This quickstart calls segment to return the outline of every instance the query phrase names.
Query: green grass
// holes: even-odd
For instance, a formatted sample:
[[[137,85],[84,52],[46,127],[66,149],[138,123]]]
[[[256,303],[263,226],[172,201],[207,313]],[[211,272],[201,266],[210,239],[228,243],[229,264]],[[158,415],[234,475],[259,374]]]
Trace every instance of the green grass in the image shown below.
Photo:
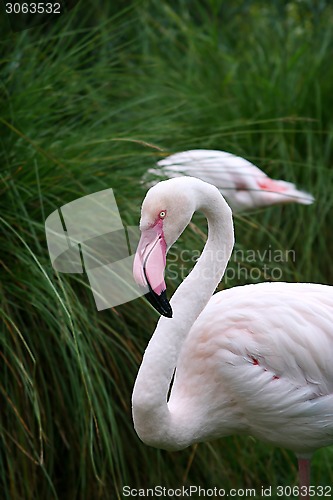
[[[58,274],[52,269],[47,251],[44,228],[45,218],[60,206],[79,197],[112,187],[125,225],[137,225],[145,188],[140,182],[141,176],[157,159],[169,153],[192,148],[215,148],[229,151],[252,160],[273,177],[294,181],[315,196],[317,202],[311,207],[289,205],[239,216],[235,219],[237,250],[262,252],[266,249],[294,250],[296,259],[266,265],[281,268],[282,280],[332,283],[332,141],[333,13],[328,1],[322,11],[308,8],[308,2],[286,2],[225,1],[171,2],[145,0],[126,7],[123,2],[114,2],[108,12],[101,2],[81,5],[52,26],[3,35],[0,42],[1,212],[0,256],[1,280],[1,339],[0,488],[3,499],[60,499],[122,498],[122,486],[128,484],[134,488],[161,485],[172,488],[192,484],[207,487],[240,488],[296,484],[296,461],[291,453],[266,446],[248,437],[232,437],[172,454],[149,448],[140,442],[133,429],[130,404],[131,392],[141,357],[158,317],[142,299],[100,313],[96,310],[86,276]],[[314,459],[313,484],[332,484],[332,448],[318,452]],[[192,251],[203,246],[204,221],[198,216],[176,246]],[[248,269],[258,268],[263,281],[262,260],[254,262],[245,263]],[[229,287],[250,281],[244,277],[226,282]],[[169,294],[177,286],[178,280],[169,281]]]

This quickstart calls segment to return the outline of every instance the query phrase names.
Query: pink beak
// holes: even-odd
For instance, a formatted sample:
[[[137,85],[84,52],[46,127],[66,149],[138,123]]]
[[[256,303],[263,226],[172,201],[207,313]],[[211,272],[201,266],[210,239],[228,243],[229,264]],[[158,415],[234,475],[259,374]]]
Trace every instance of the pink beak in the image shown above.
[[[162,224],[158,223],[156,225],[148,229],[142,231],[141,237],[138,246],[134,259],[133,270],[134,279],[139,286],[144,288],[148,291],[145,295],[148,300],[159,313],[167,317],[172,317],[172,310],[166,296],[166,285],[164,279],[164,274],[166,263],[166,245],[163,233]]]

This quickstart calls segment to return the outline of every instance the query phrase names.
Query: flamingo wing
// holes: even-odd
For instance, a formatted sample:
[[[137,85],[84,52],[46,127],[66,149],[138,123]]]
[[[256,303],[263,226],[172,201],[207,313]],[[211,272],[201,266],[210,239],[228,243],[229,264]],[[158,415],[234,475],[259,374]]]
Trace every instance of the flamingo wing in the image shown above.
[[[222,428],[224,435],[235,432],[247,432],[265,441],[292,449],[297,453],[310,453],[319,447],[333,444],[333,365],[331,361],[333,342],[333,287],[312,284],[264,283],[233,288],[214,295],[193,326],[180,352],[175,379],[170,398],[170,408],[177,411],[197,415],[198,435],[212,438],[221,435]]]

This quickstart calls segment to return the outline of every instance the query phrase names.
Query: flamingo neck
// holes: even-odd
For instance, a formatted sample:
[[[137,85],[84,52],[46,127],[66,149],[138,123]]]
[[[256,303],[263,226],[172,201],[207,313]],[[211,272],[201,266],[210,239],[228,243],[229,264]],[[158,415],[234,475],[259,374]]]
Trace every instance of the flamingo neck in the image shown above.
[[[170,449],[180,449],[190,445],[184,439],[183,433],[179,431],[175,417],[169,409],[167,399],[170,385],[181,347],[193,324],[210,299],[220,281],[223,276],[234,245],[234,234],[231,210],[219,192],[214,186],[206,184],[205,189],[196,194],[196,209],[204,213],[208,222],[208,238],[202,254],[192,271],[176,290],[170,302],[173,309],[173,319],[161,317],[146,350],[138,373],[133,392],[132,398],[134,426],[138,435],[145,443],[159,448]]]

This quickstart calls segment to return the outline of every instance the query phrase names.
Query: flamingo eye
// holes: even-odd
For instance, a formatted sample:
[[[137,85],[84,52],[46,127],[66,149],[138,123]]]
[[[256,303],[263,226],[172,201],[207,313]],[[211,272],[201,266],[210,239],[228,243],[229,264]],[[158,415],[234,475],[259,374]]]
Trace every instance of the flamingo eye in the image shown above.
[[[164,219],[166,215],[166,211],[164,210],[162,210],[159,214],[159,218],[162,219]]]

